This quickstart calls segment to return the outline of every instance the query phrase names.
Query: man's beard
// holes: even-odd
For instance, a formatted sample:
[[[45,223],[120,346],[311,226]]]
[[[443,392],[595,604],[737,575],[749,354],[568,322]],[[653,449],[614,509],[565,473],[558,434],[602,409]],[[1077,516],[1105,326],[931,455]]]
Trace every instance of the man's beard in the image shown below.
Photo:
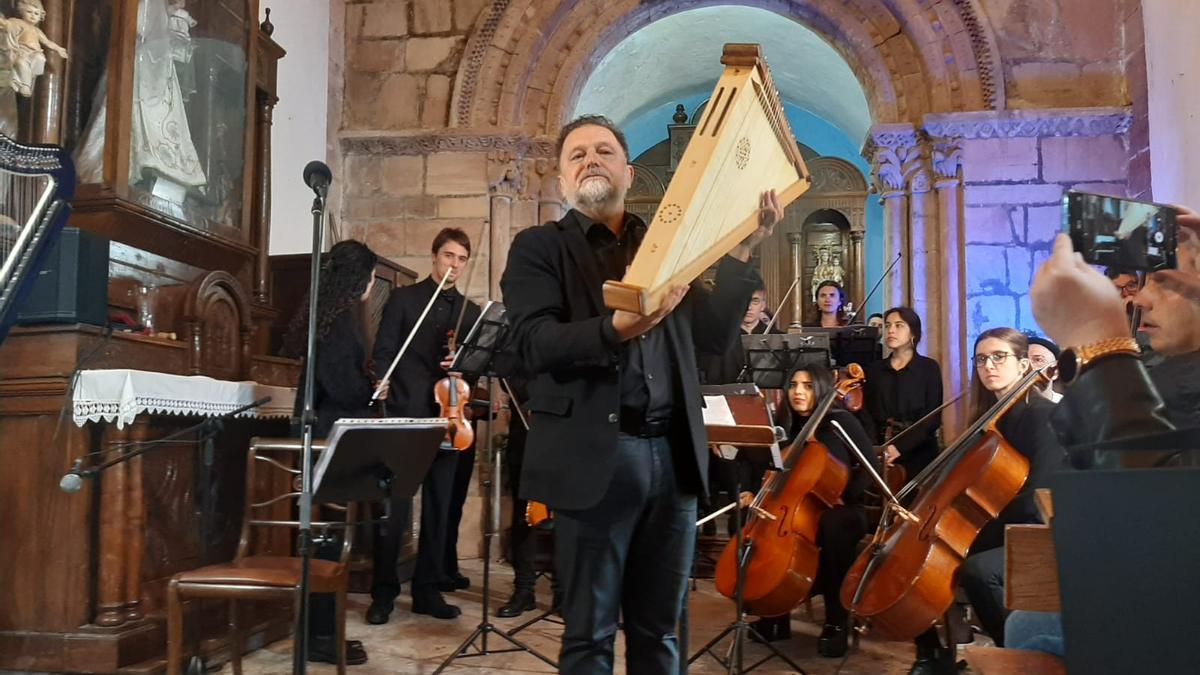
[[[576,192],[573,206],[582,210],[606,213],[615,205],[619,204],[621,200],[616,188],[610,181],[602,179],[598,180],[585,179]]]

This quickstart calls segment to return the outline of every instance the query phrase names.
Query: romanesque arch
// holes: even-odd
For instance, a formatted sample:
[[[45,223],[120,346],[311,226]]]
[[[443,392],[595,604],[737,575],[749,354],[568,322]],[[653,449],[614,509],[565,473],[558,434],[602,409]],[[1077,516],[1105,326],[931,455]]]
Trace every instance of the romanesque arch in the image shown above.
[[[928,0],[867,0],[850,4],[835,0],[682,0],[652,4],[631,0],[596,3],[579,0],[493,0],[481,14],[470,38],[456,78],[450,118],[451,126],[463,128],[490,127],[519,130],[534,136],[552,133],[565,120],[594,65],[624,37],[659,18],[686,10],[722,4],[738,4],[763,8],[796,19],[823,36],[838,50],[860,77],[875,123],[918,122],[927,113],[1004,108],[1004,90],[994,35],[976,1],[932,2]]]

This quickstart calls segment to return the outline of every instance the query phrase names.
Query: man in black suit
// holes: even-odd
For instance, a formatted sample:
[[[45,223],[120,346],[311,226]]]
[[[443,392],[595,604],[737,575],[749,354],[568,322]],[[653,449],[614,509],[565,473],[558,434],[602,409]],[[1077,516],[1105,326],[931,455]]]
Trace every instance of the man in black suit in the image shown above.
[[[624,197],[634,176],[623,134],[606,117],[583,116],[564,127],[559,138],[559,187],[571,209],[561,220],[525,230],[515,237],[501,284],[516,345],[526,369],[532,374],[529,409],[532,416],[522,476],[523,497],[546,503],[555,512],[556,566],[563,585],[562,615],[565,621],[559,664],[562,673],[611,673],[618,615],[623,614],[628,672],[676,674],[679,657],[675,629],[693,553],[697,496],[706,491],[708,458],[696,364],[696,352],[721,353],[733,338],[759,277],[749,265],[750,248],[767,236],[782,214],[773,192],[762,195],[762,226],[720,263],[712,293],[685,285],[672,289],[659,310],[648,316],[604,308],[602,282],[622,277],[645,232],[645,223],[624,210]]]
[[[447,348],[448,333],[455,328],[462,314],[461,330],[465,332],[480,315],[480,307],[466,299],[455,286],[471,255],[470,238],[459,228],[445,228],[433,240],[431,275],[419,283],[394,289],[382,314],[373,354],[375,366],[382,372],[388,368],[425,308],[443,276],[449,275],[443,288],[394,371],[387,403],[389,415],[405,417],[437,417],[439,412],[433,393],[435,384],[446,375],[452,360]],[[412,612],[449,620],[460,614],[459,607],[446,603],[440,592],[463,587],[464,577],[452,578],[446,572],[456,566],[447,560],[451,509],[456,500],[455,479],[460,463],[459,451],[445,448],[438,453],[422,484],[422,508],[417,562],[412,581]],[[376,531],[372,601],[366,616],[369,624],[387,623],[400,587],[396,571],[403,526],[410,508],[406,499],[394,499],[390,505],[389,522]]]

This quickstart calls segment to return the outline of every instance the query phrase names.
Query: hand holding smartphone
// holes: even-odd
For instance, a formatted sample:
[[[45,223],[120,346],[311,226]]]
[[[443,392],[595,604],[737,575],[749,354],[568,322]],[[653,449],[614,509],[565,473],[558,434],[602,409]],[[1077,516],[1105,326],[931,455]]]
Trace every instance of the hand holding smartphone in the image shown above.
[[[1119,268],[1125,271],[1144,271],[1148,272],[1176,268],[1177,225],[1176,220],[1177,210],[1171,206],[1069,190],[1063,199],[1064,231],[1070,235],[1074,249],[1090,264]]]

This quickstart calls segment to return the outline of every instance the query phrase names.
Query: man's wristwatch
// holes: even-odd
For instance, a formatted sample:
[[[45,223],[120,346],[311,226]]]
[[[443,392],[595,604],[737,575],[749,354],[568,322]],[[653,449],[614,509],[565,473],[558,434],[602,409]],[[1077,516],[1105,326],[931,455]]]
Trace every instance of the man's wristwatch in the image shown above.
[[[1121,338],[1112,338],[1081,346],[1064,348],[1058,359],[1058,370],[1061,380],[1064,384],[1069,385],[1075,381],[1083,371],[1095,362],[1111,356],[1123,354],[1136,356],[1140,354],[1140,349],[1134,337],[1123,337]]]

